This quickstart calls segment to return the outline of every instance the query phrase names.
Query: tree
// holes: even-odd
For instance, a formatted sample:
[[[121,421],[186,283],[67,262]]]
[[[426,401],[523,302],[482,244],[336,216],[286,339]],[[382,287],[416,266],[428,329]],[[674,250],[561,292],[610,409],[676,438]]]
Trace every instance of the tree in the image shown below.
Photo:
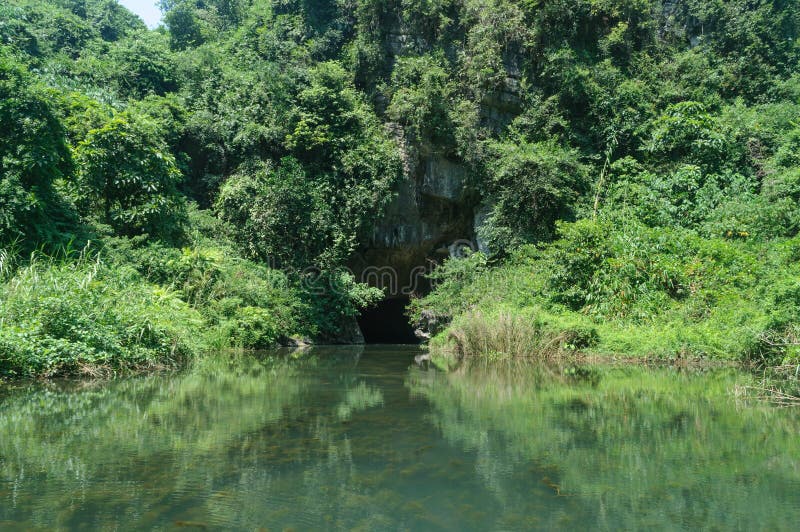
[[[86,139],[79,144],[76,150],[76,158],[79,168],[77,179],[78,200],[85,214],[99,215],[103,222],[111,226],[118,234],[131,235],[144,233],[163,238],[174,238],[180,235],[185,211],[184,201],[177,188],[182,176],[176,165],[175,159],[159,136],[155,124],[146,118],[127,112],[118,114],[102,127],[89,132]]]
[[[296,159],[286,156],[275,169],[265,163],[246,165],[223,184],[215,207],[222,219],[228,222],[235,228],[237,239],[246,246],[249,255],[276,265],[304,268],[316,263],[330,241],[332,229],[330,207],[324,190],[321,185],[308,178],[302,167]]]
[[[652,123],[653,131],[652,136],[645,149],[657,160],[663,162],[677,161],[700,165],[712,170],[718,170],[722,165],[727,154],[726,140],[719,128],[717,118],[708,113],[704,105],[698,102],[684,101],[668,107],[665,112]]]
[[[47,91],[34,81],[27,72],[0,48],[0,246],[21,237],[30,246],[45,242],[58,240],[74,221],[69,208],[53,187],[54,181],[71,174],[72,162],[63,127],[50,105]]]
[[[211,39],[219,33],[234,28],[241,23],[248,4],[247,0],[161,0],[160,5],[166,24],[169,29],[173,49],[182,50],[191,47],[195,47]]]
[[[175,50],[182,50],[191,47],[198,46],[204,42],[208,37],[210,32],[203,20],[198,17],[197,11],[194,7],[191,2],[180,2],[168,6],[166,2],[162,2],[162,10],[165,13],[164,18],[166,24],[170,31],[170,37],[171,47]]]
[[[298,95],[293,132],[286,137],[286,145],[305,166],[309,179],[315,181],[325,192],[325,200],[332,212],[330,220],[332,232],[321,262],[329,266],[340,264],[348,258],[373,222],[380,216],[392,197],[392,190],[402,168],[396,143],[391,139],[374,112],[355,88],[347,71],[337,61],[318,64],[309,74],[310,82]]]
[[[166,36],[153,32],[141,32],[131,37],[119,41],[112,46],[109,56],[114,67],[114,81],[118,86],[121,94],[133,98],[140,99],[151,94],[162,96],[169,92],[177,91],[178,85],[174,73],[175,68],[171,61],[171,56]]]
[[[580,162],[577,152],[563,147],[553,141],[530,143],[524,138],[516,138],[501,142],[490,142],[491,157],[488,166],[489,179],[485,186],[485,193],[492,208],[485,225],[481,231],[492,249],[507,250],[520,244],[548,240],[554,236],[555,221],[573,218],[575,202],[586,189],[586,167]]]
[[[129,35],[147,29],[142,20],[115,0],[86,0],[85,5],[85,15],[88,19],[99,31],[102,38],[107,41],[115,41]]]
[[[453,144],[452,133],[454,127],[448,115],[454,96],[454,87],[448,78],[446,61],[441,54],[399,58],[392,75],[391,90],[391,101],[387,111],[388,117],[404,126],[405,133],[418,141],[429,139],[441,144]]]

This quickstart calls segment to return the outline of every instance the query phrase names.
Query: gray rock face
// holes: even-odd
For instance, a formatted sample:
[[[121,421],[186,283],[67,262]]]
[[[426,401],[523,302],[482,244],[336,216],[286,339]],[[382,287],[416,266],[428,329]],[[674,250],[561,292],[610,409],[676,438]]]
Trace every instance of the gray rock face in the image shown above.
[[[428,287],[423,275],[433,269],[447,257],[467,245],[476,250],[489,251],[485,242],[479,238],[478,230],[485,221],[491,209],[469,186],[470,170],[464,162],[445,155],[440,148],[426,140],[410,142],[398,124],[388,124],[400,144],[403,163],[403,175],[395,190],[396,194],[381,220],[375,225],[368,240],[349,263],[358,280],[383,287],[389,297],[407,297],[427,292]],[[485,97],[481,104],[483,120],[500,128],[511,120],[519,110],[520,71],[513,57],[506,62],[506,81],[501,88]],[[389,48],[396,52],[421,46],[419,42],[412,42],[401,32],[389,36],[395,44]],[[374,282],[379,278],[384,280],[379,283]]]
[[[426,309],[421,312],[419,321],[414,324],[415,328],[415,336],[423,343],[429,340],[432,336],[436,334],[446,325],[439,316],[437,316],[432,310]]]
[[[395,190],[396,194],[381,220],[374,227],[368,239],[353,257],[350,266],[359,280],[366,282],[385,275],[393,275],[394,279],[387,291],[387,297],[404,297],[425,292],[427,288],[421,277],[466,243],[475,250],[489,251],[487,245],[478,236],[478,230],[485,222],[490,209],[470,186],[471,169],[463,162],[445,153],[443,149],[426,139],[409,139],[399,124],[387,124],[399,142],[403,163],[403,175]],[[503,57],[504,73],[498,86],[482,96],[480,104],[481,122],[488,127],[499,131],[520,112],[521,73],[519,52],[509,48]],[[430,44],[398,21],[385,36],[391,63],[396,56],[429,52]]]
[[[450,250],[455,242],[474,242],[473,211],[477,200],[467,187],[468,171],[464,165],[435,152],[431,146],[409,146],[400,138],[404,159],[404,174],[396,189],[396,194],[381,221],[375,226],[365,247],[351,260],[351,267],[358,278],[364,282],[377,269],[386,269],[386,273],[396,276],[393,285],[387,292],[387,297],[406,297],[426,290],[422,274],[430,271],[450,254]]]
[[[420,190],[422,194],[445,201],[456,203],[460,202],[464,196],[466,175],[464,167],[457,163],[440,156],[431,156],[425,160],[425,170],[423,174]]]
[[[486,254],[490,254],[491,250],[485,239],[483,238],[481,230],[485,224],[492,210],[492,206],[487,202],[483,201],[474,209],[473,226],[475,233],[475,243],[478,250]]]

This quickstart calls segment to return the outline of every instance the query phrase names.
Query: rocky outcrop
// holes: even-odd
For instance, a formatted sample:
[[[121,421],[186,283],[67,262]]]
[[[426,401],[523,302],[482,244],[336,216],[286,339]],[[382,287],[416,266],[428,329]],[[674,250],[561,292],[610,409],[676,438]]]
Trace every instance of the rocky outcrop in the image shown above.
[[[475,241],[474,212],[477,200],[468,188],[468,170],[464,164],[438,153],[431,146],[409,147],[401,138],[404,160],[404,174],[396,189],[396,195],[362,249],[352,259],[351,266],[358,279],[374,285],[380,277],[389,297],[407,297],[414,293],[424,293],[427,289],[423,274],[430,271],[455,250],[459,243],[470,246]]]
[[[428,340],[434,335],[438,333],[446,324],[445,320],[433,311],[425,308],[420,314],[420,318],[414,325],[414,334],[420,341],[424,342]]]
[[[403,175],[395,190],[395,197],[360,249],[352,258],[350,265],[359,280],[384,287],[388,296],[398,298],[426,292],[428,287],[422,276],[465,245],[488,252],[487,244],[479,238],[478,230],[488,217],[491,207],[484,202],[470,185],[471,168],[427,139],[409,139],[399,124],[388,124],[402,149]],[[510,47],[504,53],[502,82],[481,96],[480,109],[481,123],[488,128],[500,131],[520,112],[522,75],[520,51]],[[430,52],[430,44],[398,18],[385,35],[385,45],[391,65],[397,56]],[[386,107],[386,101],[376,101],[378,108]]]
[[[504,74],[502,82],[493,90],[487,92],[481,100],[481,111],[483,124],[493,130],[500,131],[516,117],[521,109],[521,88],[522,72],[520,66],[520,52],[508,50],[504,55],[503,60]]]
[[[319,336],[308,343],[323,345],[360,345],[365,343],[364,336],[355,317],[343,317],[339,326],[337,333],[332,335],[323,335]]]
[[[699,21],[693,16],[690,15],[688,2],[685,0],[664,0],[661,7],[661,13],[658,31],[660,39],[669,39],[683,41],[688,41],[692,47],[698,46],[702,41],[703,28]]]

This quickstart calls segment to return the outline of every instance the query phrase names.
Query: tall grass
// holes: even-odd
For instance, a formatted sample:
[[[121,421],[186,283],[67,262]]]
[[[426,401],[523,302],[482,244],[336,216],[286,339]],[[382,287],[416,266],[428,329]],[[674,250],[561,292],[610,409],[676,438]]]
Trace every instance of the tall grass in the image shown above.
[[[97,374],[147,367],[174,366],[201,350],[204,344],[202,318],[174,293],[144,282],[132,268],[111,267],[103,262],[99,256],[85,250],[79,254],[65,253],[55,258],[35,253],[27,264],[12,267],[12,255],[6,251],[0,255],[0,377],[51,376],[82,373]]]
[[[593,330],[569,329],[555,330],[550,328],[543,322],[527,314],[519,314],[503,310],[496,313],[488,314],[478,311],[470,311],[458,317],[451,325],[445,335],[436,338],[431,347],[433,355],[443,357],[452,362],[458,362],[470,358],[501,359],[532,359],[544,361],[561,360],[574,355],[579,348],[585,347],[594,342],[594,334]]]

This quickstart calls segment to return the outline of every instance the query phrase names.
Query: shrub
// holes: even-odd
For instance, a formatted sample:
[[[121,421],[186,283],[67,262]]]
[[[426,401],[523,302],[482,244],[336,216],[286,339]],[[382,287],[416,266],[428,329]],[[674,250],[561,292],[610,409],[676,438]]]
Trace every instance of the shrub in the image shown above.
[[[47,243],[56,243],[67,238],[65,234],[73,231],[76,220],[73,208],[59,195],[53,183],[72,172],[72,159],[63,127],[49,101],[51,97],[41,85],[33,79],[23,67],[11,59],[4,49],[0,47],[0,246],[20,239],[28,249]]]
[[[491,151],[494,156],[488,166],[489,176],[486,193],[492,208],[484,226],[478,230],[492,249],[502,251],[527,243],[552,239],[556,220],[571,219],[574,215],[573,206],[582,191],[586,190],[586,167],[580,163],[576,152],[562,147],[553,141],[532,143],[523,138],[514,138],[504,142],[491,143]]]
[[[113,227],[117,234],[130,236],[145,233],[165,239],[176,239],[181,235],[185,214],[185,200],[178,192],[178,184],[182,177],[174,157],[158,134],[156,124],[145,117],[123,112],[117,115],[100,128],[90,131],[76,149],[76,160],[79,170],[76,182],[77,201],[84,213],[98,216],[102,222]]]
[[[229,330],[231,344],[238,347],[254,349],[266,349],[275,346],[282,335],[281,324],[266,308],[243,306],[237,308],[226,326]]]
[[[384,297],[382,290],[356,281],[353,275],[347,270],[340,269],[332,271],[318,271],[307,274],[301,281],[302,297],[307,306],[303,321],[313,325],[312,334],[323,342],[336,341],[351,327],[360,310],[374,305]]]
[[[215,332],[214,345],[218,348],[234,345],[243,348],[265,348],[294,335],[311,334],[314,328],[313,324],[301,323],[301,318],[307,311],[307,306],[301,300],[301,290],[284,273],[240,257],[224,236],[229,228],[206,212],[192,208],[189,212],[193,232],[187,245],[180,249],[174,248],[142,238],[129,239],[125,238],[107,239],[105,250],[115,264],[121,267],[132,266],[151,283],[156,283],[177,294],[203,315],[206,325]]]
[[[199,352],[203,346],[202,318],[173,292],[145,283],[134,271],[124,268],[113,268],[99,259],[85,254],[75,260],[68,257],[59,260],[34,257],[29,264],[20,268],[0,285],[0,376],[52,376],[104,370],[113,371],[159,366],[173,366]]]
[[[244,169],[227,180],[222,187],[216,203],[216,209],[222,219],[231,225],[237,238],[245,247],[249,256],[274,264],[289,266],[305,267],[311,265],[332,241],[329,204],[321,186],[308,178],[297,160],[287,157],[274,169],[265,164],[251,169]]]
[[[618,217],[614,219],[584,220],[559,226],[560,239],[545,246],[522,248],[492,268],[473,269],[466,259],[457,266],[447,265],[436,273],[444,278],[430,295],[412,303],[412,316],[419,317],[423,312],[435,315],[440,323],[452,319],[451,326],[432,340],[432,346],[472,353],[505,352],[491,345],[500,313],[521,317],[535,316],[537,324],[527,337],[559,338],[574,349],[602,354],[666,358],[707,357],[773,363],[795,360],[796,323],[800,323],[800,302],[796,280],[798,251],[796,239],[773,243],[756,243],[741,239],[703,238],[690,231],[648,227],[633,220]]]
[[[441,144],[453,145],[452,135],[453,125],[450,120],[448,107],[453,99],[454,87],[448,78],[446,61],[442,54],[414,57],[399,57],[392,74],[391,84],[383,89],[389,93],[390,103],[387,112],[389,118],[405,126],[405,134],[416,141],[420,142],[428,138]]]
[[[468,309],[474,301],[467,292],[469,288],[475,284],[488,269],[488,260],[486,255],[477,251],[462,258],[449,258],[439,267],[430,273],[428,278],[435,290],[424,298],[416,298],[411,300],[408,309],[411,321],[416,323],[423,321],[422,313],[426,310],[433,312],[441,326],[448,321],[451,317]]]

